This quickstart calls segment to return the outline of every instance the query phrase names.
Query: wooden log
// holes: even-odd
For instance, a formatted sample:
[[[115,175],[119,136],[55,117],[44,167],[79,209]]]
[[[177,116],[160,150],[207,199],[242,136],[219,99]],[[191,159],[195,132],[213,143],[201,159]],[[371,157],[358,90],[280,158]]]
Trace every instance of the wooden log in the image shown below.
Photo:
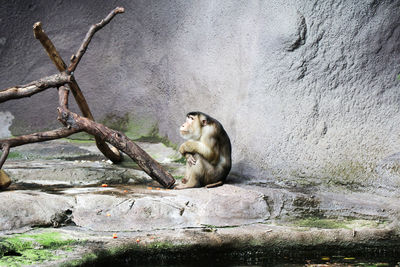
[[[65,84],[69,82],[71,77],[64,72],[57,74],[43,78],[39,80],[31,82],[25,85],[17,86],[5,89],[0,92],[0,103],[13,99],[28,97],[40,92],[51,87],[57,87]]]
[[[0,170],[2,166],[6,160],[8,156],[10,149],[10,145],[6,143],[2,145],[1,146],[1,142],[0,145],[2,150],[2,154],[0,158]]]
[[[77,129],[82,130],[92,135],[97,136],[103,140],[108,142],[131,157],[150,177],[158,182],[166,188],[170,188],[174,185],[175,181],[171,174],[165,171],[160,164],[156,161],[137,145],[121,132],[113,130],[105,126],[78,115],[62,107],[58,107],[59,119],[64,125]]]
[[[37,22],[33,25],[34,37],[40,41],[42,45],[45,49],[48,55],[55,65],[60,72],[64,72],[65,71],[67,66],[61,57],[53,44],[44,31],[43,31],[41,22]]]
[[[68,109],[68,102],[69,88],[68,90],[65,86],[61,86],[58,90],[59,96],[59,105],[64,108],[67,109]]]
[[[64,72],[67,67],[65,63],[61,57],[53,44],[45,32],[43,31],[41,22],[34,23],[33,29],[35,38],[39,40],[43,47],[45,48],[46,52],[57,68],[60,72]],[[94,118],[92,114],[85,98],[81,90],[73,76],[72,75],[71,80],[69,85],[75,99],[84,117],[88,118],[94,121]],[[122,157],[119,151],[114,147],[109,147],[106,143],[99,139],[100,138],[95,137],[97,148],[102,152],[104,156],[111,160],[112,162],[117,163],[122,161]]]
[[[7,157],[10,148],[27,144],[32,143],[41,142],[58,139],[67,137],[73,134],[81,131],[80,129],[72,128],[65,128],[67,127],[49,131],[30,134],[11,138],[7,139],[0,139],[0,149],[3,150],[3,154],[0,159],[0,169],[1,169]],[[4,153],[6,150],[8,153]]]
[[[5,161],[8,155],[10,150],[10,146],[9,145],[5,145],[2,149],[3,150],[2,154],[0,158],[0,189],[4,189],[11,185],[11,180],[7,174],[1,168]]]

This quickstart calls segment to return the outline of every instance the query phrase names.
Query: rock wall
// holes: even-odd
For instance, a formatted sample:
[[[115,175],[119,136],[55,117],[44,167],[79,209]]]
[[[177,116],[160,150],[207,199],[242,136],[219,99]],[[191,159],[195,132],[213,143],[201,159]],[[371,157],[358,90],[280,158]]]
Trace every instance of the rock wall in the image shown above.
[[[400,1],[347,1],[341,0],[319,1],[230,1],[226,0],[195,1],[101,1],[32,1],[3,1],[0,13],[0,88],[21,84],[57,72],[39,43],[33,38],[31,29],[34,22],[41,20],[45,30],[66,60],[75,52],[91,24],[100,21],[114,6],[125,6],[126,13],[118,16],[95,36],[75,75],[97,120],[119,126],[126,131],[147,133],[156,125],[161,134],[176,143],[182,142],[177,129],[188,111],[201,110],[220,120],[229,134],[233,145],[234,173],[263,180],[275,180],[301,177],[343,183],[377,182],[388,187],[399,184],[398,163],[400,119],[400,80],[396,78],[400,70]],[[27,99],[11,101],[0,105],[0,111],[10,111],[15,118],[11,127],[12,134],[19,134],[58,126],[55,111],[58,97],[54,89]]]

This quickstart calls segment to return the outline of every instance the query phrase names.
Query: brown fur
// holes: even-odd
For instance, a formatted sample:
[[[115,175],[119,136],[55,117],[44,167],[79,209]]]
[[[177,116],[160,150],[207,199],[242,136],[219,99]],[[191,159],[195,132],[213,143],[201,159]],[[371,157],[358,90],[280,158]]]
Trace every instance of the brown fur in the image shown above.
[[[180,127],[181,136],[188,140],[180,146],[179,151],[187,160],[185,178],[186,184],[177,187],[177,189],[206,186],[210,185],[211,187],[215,186],[222,185],[226,178],[231,168],[231,145],[230,140],[222,125],[215,119],[201,112],[189,112],[187,116],[186,122]]]

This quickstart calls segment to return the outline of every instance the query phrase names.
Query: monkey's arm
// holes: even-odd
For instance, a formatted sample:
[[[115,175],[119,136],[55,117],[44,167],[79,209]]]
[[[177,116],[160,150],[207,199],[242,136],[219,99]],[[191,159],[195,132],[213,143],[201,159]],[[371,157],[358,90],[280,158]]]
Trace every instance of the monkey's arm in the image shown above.
[[[204,158],[211,163],[217,159],[218,158],[218,154],[213,149],[201,142],[197,141],[187,141],[181,145],[179,149],[179,151],[183,156],[187,153],[195,154],[195,153],[199,154]]]

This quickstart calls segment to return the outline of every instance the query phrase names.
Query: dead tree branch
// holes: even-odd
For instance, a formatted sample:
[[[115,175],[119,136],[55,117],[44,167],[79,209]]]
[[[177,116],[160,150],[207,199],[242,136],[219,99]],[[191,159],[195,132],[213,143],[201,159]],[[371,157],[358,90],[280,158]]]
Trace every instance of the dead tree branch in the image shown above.
[[[8,156],[10,149],[10,145],[6,144],[5,144],[1,147],[2,149],[2,154],[0,158],[0,170],[2,166],[6,160]]]
[[[68,109],[68,102],[69,88],[68,90],[65,86],[61,86],[58,90],[59,94],[59,105],[63,108]]]
[[[151,177],[167,188],[173,187],[175,179],[167,172],[163,169],[161,165],[152,158],[136,144],[132,141],[124,134],[118,131],[113,130],[105,126],[78,115],[62,107],[58,107],[59,119],[65,126],[84,131],[90,134],[98,137],[108,142],[120,150],[126,153],[130,157]]]
[[[13,99],[23,98],[25,97],[29,97],[46,89],[53,87],[57,87],[65,84],[71,81],[70,80],[71,76],[65,73],[57,74],[43,78],[39,80],[31,82],[25,85],[17,86],[5,89],[0,92],[0,103]]]
[[[40,41],[42,45],[45,49],[48,55],[55,65],[60,72],[64,72],[65,71],[67,66],[61,57],[53,44],[44,31],[43,31],[41,22],[37,22],[33,25],[34,37]]]
[[[72,128],[71,129],[66,128],[62,128],[58,129],[44,132],[35,133],[7,139],[0,140],[0,147],[3,151],[2,159],[5,151],[5,148],[9,147],[10,148],[27,144],[32,143],[41,142],[58,139],[67,137],[75,133],[81,132],[79,131],[81,130]],[[5,162],[0,162],[0,170]]]
[[[61,57],[53,44],[46,34],[43,30],[40,22],[34,23],[33,29],[35,38],[39,40],[45,49],[48,55],[55,65],[60,72],[66,71],[67,66]],[[84,117],[88,118],[94,121],[94,118],[92,114],[85,98],[81,90],[73,76],[72,76],[70,81],[69,86],[80,109]],[[109,159],[113,162],[117,163],[122,161],[122,157],[119,151],[114,147],[109,147],[105,142],[101,140],[97,137],[95,137],[96,145],[101,152]],[[85,51],[81,55],[82,58]],[[107,23],[112,19],[110,18]]]
[[[43,45],[48,55],[61,73],[54,75],[35,81],[23,86],[17,86],[0,91],[0,103],[9,100],[18,98],[27,97],[51,87],[57,87],[59,92],[59,97],[58,120],[67,127],[50,131],[37,133],[6,139],[0,140],[0,148],[3,152],[0,158],[0,169],[1,169],[9,153],[11,147],[19,146],[30,143],[47,141],[62,138],[78,132],[83,131],[95,136],[97,146],[103,154],[114,162],[118,162],[122,159],[118,149],[119,149],[128,155],[151,177],[167,188],[172,187],[176,180],[168,173],[164,170],[160,164],[153,159],[143,150],[127,137],[123,133],[110,129],[103,125],[95,122],[85,99],[78,85],[73,76],[73,73],[85,52],[94,34],[99,30],[109,23],[116,14],[125,12],[123,8],[118,7],[108,14],[106,18],[99,23],[92,26],[87,34],[78,51],[71,59],[71,63],[68,68],[58,53],[55,47],[42,29],[40,22],[34,24],[34,35]],[[68,104],[69,86],[85,118],[68,110]],[[115,146],[110,149],[105,141]]]

